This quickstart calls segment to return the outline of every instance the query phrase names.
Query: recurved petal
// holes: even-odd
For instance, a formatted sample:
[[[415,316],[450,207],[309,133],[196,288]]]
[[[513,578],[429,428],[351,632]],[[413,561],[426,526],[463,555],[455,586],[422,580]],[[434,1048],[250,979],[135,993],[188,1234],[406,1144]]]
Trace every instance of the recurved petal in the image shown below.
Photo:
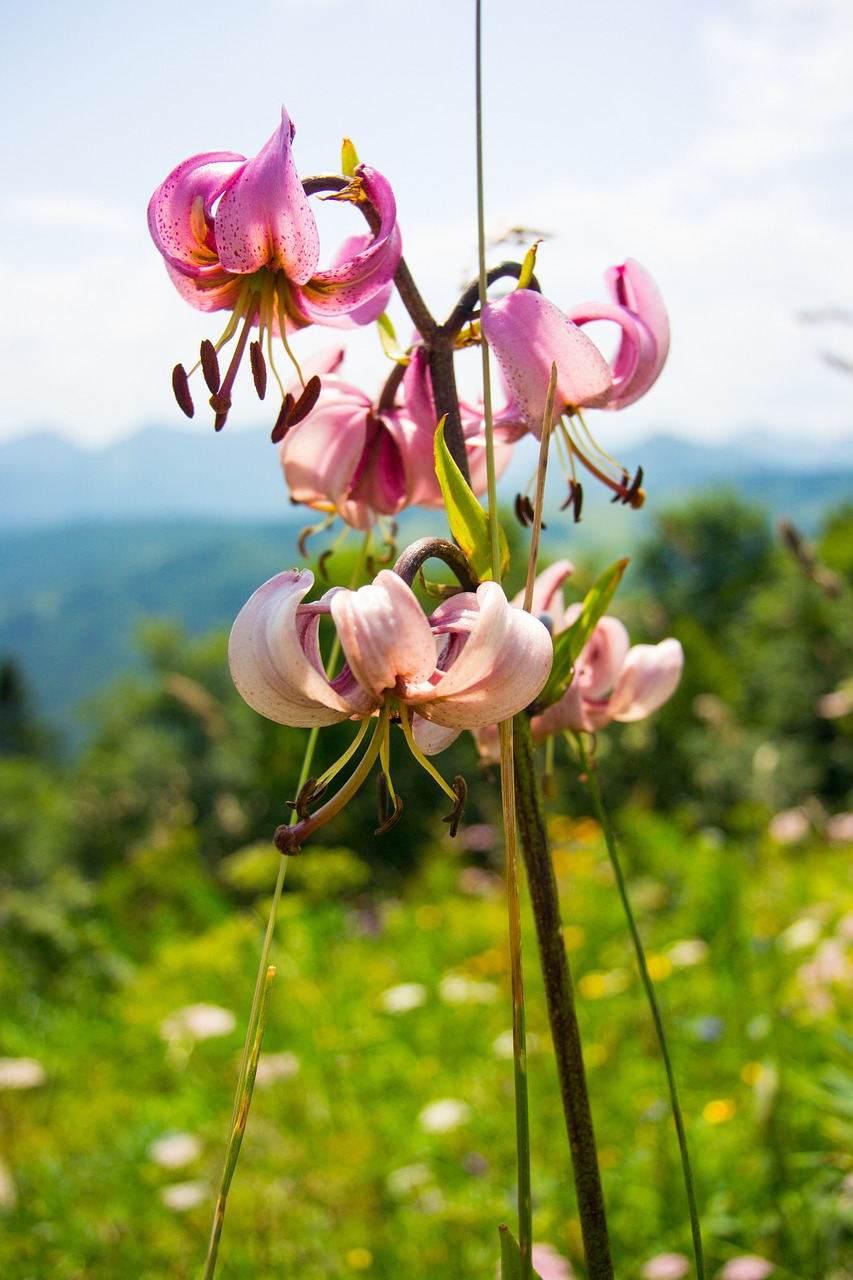
[[[359,166],[355,179],[379,216],[379,226],[371,237],[353,237],[338,251],[331,266],[315,273],[299,292],[299,306],[312,321],[335,325],[335,317],[349,316],[350,320],[365,323],[376,318],[384,310],[389,294],[389,285],[402,257],[402,238],[396,220],[396,204],[390,185],[383,175],[367,166]],[[382,304],[370,305],[381,294]]]
[[[289,570],[274,577],[257,590],[240,612],[233,626],[229,642],[229,660],[233,681],[244,700],[262,715],[279,723],[299,727],[332,724],[355,714],[364,714],[375,704],[360,691],[349,688],[347,698],[332,687],[319,665],[318,653],[313,638],[299,635],[305,628],[297,614],[300,603],[313,584],[313,575],[308,571]],[[317,666],[307,656],[304,644],[314,656]]]
[[[396,573],[382,569],[371,584],[354,591],[339,592],[331,601],[331,611],[346,658],[356,679],[380,701],[388,691],[398,691],[404,686],[421,685],[429,680],[435,669],[436,645],[428,622],[411,588]]]
[[[620,379],[607,408],[622,408],[632,403],[649,390],[659,375],[667,358],[670,341],[670,329],[667,311],[662,298],[649,273],[635,260],[627,260],[624,264],[610,268],[606,274],[607,285],[616,301],[635,316],[640,344],[639,358],[634,373],[626,379]],[[614,372],[619,374],[618,358]]]
[[[419,715],[415,714],[412,721],[412,731],[415,742],[419,749],[427,756],[436,754],[447,748],[459,735],[461,730],[457,728],[451,728],[430,722]]]
[[[472,729],[506,719],[529,704],[541,690],[550,671],[553,655],[551,637],[542,623],[531,615],[510,605],[498,583],[488,582],[479,586],[476,593],[476,610],[471,610],[467,639],[446,672],[437,683],[431,700],[418,701],[418,713],[437,723],[452,727]],[[432,625],[439,616],[448,631],[454,599],[431,616]],[[470,600],[469,596],[456,599]]]
[[[607,407],[613,407],[619,397],[627,395],[640,365],[648,335],[643,331],[629,311],[624,307],[605,302],[590,302],[574,307],[567,312],[569,319],[578,326],[597,321],[608,321],[617,324],[621,331],[620,344],[611,365],[613,388]]]
[[[631,649],[622,667],[612,694],[606,702],[604,723],[611,720],[629,722],[643,719],[663,705],[673,694],[678,685],[683,667],[684,657],[681,643],[670,637],[656,645],[637,645]],[[590,705],[589,714],[595,728],[600,727],[598,710]]]
[[[590,638],[577,659],[575,680],[587,698],[599,698],[612,690],[630,650],[630,640],[626,627],[619,619],[606,615],[597,622]]]
[[[154,193],[148,205],[148,226],[154,243],[166,261],[187,275],[198,274],[202,268],[216,262],[216,245],[213,237],[211,207],[227,183],[245,162],[245,157],[232,152],[214,152],[195,155],[176,167]]]
[[[606,404],[612,392],[612,376],[608,364],[594,343],[551,302],[530,289],[519,289],[506,297],[486,304],[482,311],[481,328],[494,352],[508,384],[513,398],[530,430],[537,436],[541,434],[552,364],[556,362],[558,374],[555,420],[571,406],[599,407]]]
[[[226,186],[215,214],[215,235],[219,258],[227,270],[242,274],[253,272],[265,266],[280,269],[295,284],[303,284],[314,274],[319,257],[319,234],[292,157],[291,145],[293,129],[286,111],[283,107],[281,124],[257,156],[247,162]]]
[[[550,616],[555,624],[551,629],[555,630],[562,618],[563,612],[562,594],[557,594],[565,581],[574,571],[574,565],[565,558],[555,562],[536,576],[531,607],[532,615],[541,618],[543,614]],[[515,607],[522,607],[525,593],[521,591],[512,601]]]

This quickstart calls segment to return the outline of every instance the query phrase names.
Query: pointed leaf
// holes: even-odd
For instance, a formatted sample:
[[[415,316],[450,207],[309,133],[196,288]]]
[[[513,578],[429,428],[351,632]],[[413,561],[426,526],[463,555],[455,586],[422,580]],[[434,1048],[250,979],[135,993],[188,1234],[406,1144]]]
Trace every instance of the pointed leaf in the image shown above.
[[[551,674],[535,705],[535,711],[540,712],[560,699],[571,681],[575,662],[598,622],[606,611],[628,564],[628,558],[617,561],[605,571],[586,595],[580,614],[571,626],[554,637],[554,661]]]
[[[393,325],[388,315],[384,313],[378,317],[376,322],[381,343],[386,356],[398,364],[408,366],[411,362],[410,356],[401,348],[397,340]]]
[[[482,581],[493,579],[488,517],[450,454],[444,439],[444,416],[439,423],[435,435],[435,459],[436,473],[444,499],[451,531],[458,544],[469,560],[478,578]],[[503,530],[499,528],[500,574],[504,575],[508,570],[510,561],[508,544]]]
[[[500,1224],[499,1229],[501,1252],[501,1280],[520,1280],[521,1274],[521,1263],[519,1246],[506,1224]],[[535,1280],[542,1280],[538,1272],[531,1268],[531,1273]]]
[[[359,164],[359,159],[352,141],[348,138],[344,138],[342,144],[341,169],[342,174],[347,177],[354,177],[356,168]]]
[[[538,245],[542,242],[541,238],[536,240],[526,254],[523,261],[520,275],[518,279],[517,288],[529,288],[535,267]]]

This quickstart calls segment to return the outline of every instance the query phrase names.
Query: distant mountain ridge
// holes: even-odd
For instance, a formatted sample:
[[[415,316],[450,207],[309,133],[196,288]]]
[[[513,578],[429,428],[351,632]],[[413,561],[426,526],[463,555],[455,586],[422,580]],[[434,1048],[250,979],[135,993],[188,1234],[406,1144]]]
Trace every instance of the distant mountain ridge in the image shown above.
[[[188,431],[152,426],[101,450],[91,452],[47,431],[0,445],[0,529],[31,529],[87,521],[177,518],[305,523],[305,512],[291,507],[274,447],[264,431]],[[690,494],[714,484],[727,483],[748,494],[764,495],[771,510],[817,496],[821,507],[853,492],[853,438],[831,443],[807,438],[792,441],[745,429],[741,440],[708,447],[662,433],[617,451],[628,467],[643,466],[650,492],[669,498],[675,490]],[[505,498],[526,487],[533,464],[529,450],[510,469],[501,486]],[[552,467],[552,485],[562,483]]]

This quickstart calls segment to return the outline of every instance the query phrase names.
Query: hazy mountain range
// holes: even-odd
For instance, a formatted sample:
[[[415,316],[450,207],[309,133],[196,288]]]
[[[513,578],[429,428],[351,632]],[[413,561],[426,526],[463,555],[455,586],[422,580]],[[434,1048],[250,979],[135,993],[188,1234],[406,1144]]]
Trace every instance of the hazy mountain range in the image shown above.
[[[291,508],[273,445],[264,431],[192,431],[150,427],[98,451],[89,451],[47,431],[0,445],[0,529],[28,529],[74,522],[168,517],[251,520],[281,519],[305,524],[305,513]],[[727,483],[762,500],[774,512],[786,507],[808,514],[853,491],[853,427],[849,439],[830,444],[806,436],[794,443],[745,429],[741,440],[711,447],[660,434],[618,452],[628,468],[643,465],[650,494],[657,499]],[[533,464],[528,450],[501,484],[506,497],[526,487]]]
[[[301,561],[295,539],[310,513],[290,505],[273,449],[264,432],[200,433],[151,428],[98,452],[89,452],[47,433],[0,445],[0,658],[11,654],[25,671],[43,717],[66,728],[74,724],[74,708],[121,671],[140,665],[139,628],[153,618],[172,618],[193,635],[229,625],[248,596],[267,576]],[[829,449],[811,442],[795,447],[746,431],[739,446],[707,447],[660,435],[619,454],[628,467],[643,464],[649,498],[640,513],[610,504],[590,483],[581,525],[557,514],[564,482],[558,474],[549,478],[546,548],[553,555],[570,555],[599,567],[636,546],[662,507],[726,486],[763,507],[772,516],[786,516],[809,534],[829,508],[853,499],[853,438]],[[533,451],[528,451],[500,485],[509,505],[516,491],[527,486],[533,467]],[[400,544],[435,527],[436,513],[412,511],[401,527]]]

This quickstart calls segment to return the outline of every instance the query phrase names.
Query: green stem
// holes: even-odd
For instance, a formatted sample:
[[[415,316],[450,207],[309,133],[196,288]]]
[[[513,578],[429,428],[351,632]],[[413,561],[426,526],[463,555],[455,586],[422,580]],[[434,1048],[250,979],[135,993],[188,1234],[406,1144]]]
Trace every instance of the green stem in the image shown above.
[[[590,760],[581,735],[577,734],[575,739],[587,787],[596,817],[602,830],[631,936],[641,979],[652,1016],[668,1083],[672,1112],[677,1134],[692,1234],[697,1280],[704,1280],[705,1274],[703,1249],[694,1182],[677,1088],[660,1011],[635,919],[629,900],[613,833],[605,811],[593,764]]]
[[[593,1280],[614,1280],[605,1208],[573,990],[563,936],[556,879],[550,853],[529,720],[524,711],[514,718],[516,800],[518,823],[536,929],[550,1025],[571,1155],[588,1279]]]

